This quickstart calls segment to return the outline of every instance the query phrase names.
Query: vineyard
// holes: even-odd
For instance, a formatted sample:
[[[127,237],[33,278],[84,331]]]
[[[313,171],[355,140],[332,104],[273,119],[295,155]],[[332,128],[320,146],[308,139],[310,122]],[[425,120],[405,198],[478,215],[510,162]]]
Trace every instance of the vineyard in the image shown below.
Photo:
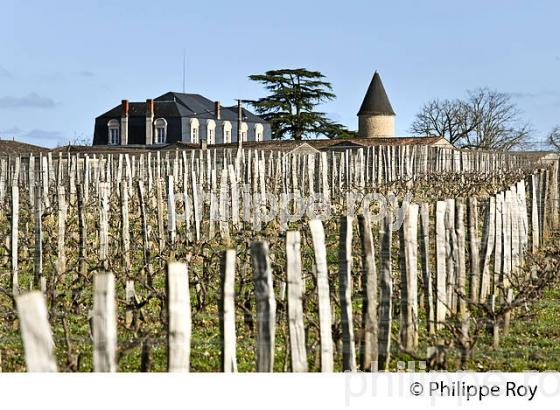
[[[375,146],[366,148],[306,154],[256,150],[218,149],[159,151],[137,154],[33,154],[0,158],[0,354],[2,371],[143,371],[244,372],[398,370],[404,362],[415,362],[428,369],[471,369],[473,355],[484,346],[497,349],[513,323],[556,279],[556,261],[543,255],[559,226],[559,162],[536,154],[465,151],[430,146]]]

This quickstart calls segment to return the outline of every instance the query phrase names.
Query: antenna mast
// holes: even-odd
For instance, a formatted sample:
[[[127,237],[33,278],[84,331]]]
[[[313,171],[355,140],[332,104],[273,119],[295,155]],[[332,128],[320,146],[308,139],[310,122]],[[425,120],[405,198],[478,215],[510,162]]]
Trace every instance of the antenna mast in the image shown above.
[[[182,83],[182,92],[185,93],[185,89],[186,71],[186,57],[185,50],[183,50],[183,64]]]

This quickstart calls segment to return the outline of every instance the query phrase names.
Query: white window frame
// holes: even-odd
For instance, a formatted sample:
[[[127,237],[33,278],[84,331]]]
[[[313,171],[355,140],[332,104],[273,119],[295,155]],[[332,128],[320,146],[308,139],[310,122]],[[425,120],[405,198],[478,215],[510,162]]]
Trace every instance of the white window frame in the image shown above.
[[[208,145],[215,144],[216,142],[215,138],[216,134],[215,130],[216,128],[216,124],[214,120],[208,120],[207,123],[207,141]]]
[[[264,140],[263,135],[264,137],[264,128],[262,124],[258,123],[254,126],[255,137],[255,141],[260,142]]]
[[[241,124],[241,138],[243,142],[247,142],[248,140],[248,127],[247,123],[243,122]]]
[[[165,144],[167,140],[167,121],[163,118],[157,118],[154,122],[154,143],[157,144]],[[163,138],[160,137],[163,135]]]
[[[108,122],[108,145],[120,145],[120,123],[117,119],[113,119]],[[114,139],[115,135],[116,133],[116,139],[115,137]]]
[[[195,118],[193,118],[190,125],[191,129],[190,135],[191,137],[191,143],[195,143],[195,144],[199,143],[199,121]]]
[[[225,121],[223,124],[223,142],[224,144],[228,144],[232,142],[232,126],[230,122],[229,121]]]

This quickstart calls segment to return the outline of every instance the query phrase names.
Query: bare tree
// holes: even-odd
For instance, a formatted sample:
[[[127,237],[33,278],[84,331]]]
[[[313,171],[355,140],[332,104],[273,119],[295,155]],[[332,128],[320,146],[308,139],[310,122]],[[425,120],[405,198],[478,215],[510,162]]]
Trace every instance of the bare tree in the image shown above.
[[[520,122],[521,112],[511,100],[510,95],[486,88],[481,88],[476,90],[468,91],[466,99],[446,100],[434,100],[425,104],[417,115],[410,129],[411,134],[419,135],[443,136],[452,144],[460,148],[481,149],[508,150],[520,147],[526,142],[532,130],[529,124]]]
[[[555,126],[551,131],[547,137],[549,145],[554,149],[557,151],[560,151],[560,126]]]
[[[513,102],[512,103],[510,94],[500,92],[486,88],[483,88],[468,92],[467,106],[471,109],[476,120],[477,125],[473,132],[469,133],[464,142],[460,145],[464,148],[472,148],[506,150],[510,150],[514,148],[521,147],[527,140],[532,130],[529,124],[520,122],[521,112]]]
[[[470,133],[475,129],[478,124],[466,102],[458,99],[452,100],[433,100],[425,104],[417,115],[410,129],[411,134],[422,136],[442,136],[454,145],[459,144]]]

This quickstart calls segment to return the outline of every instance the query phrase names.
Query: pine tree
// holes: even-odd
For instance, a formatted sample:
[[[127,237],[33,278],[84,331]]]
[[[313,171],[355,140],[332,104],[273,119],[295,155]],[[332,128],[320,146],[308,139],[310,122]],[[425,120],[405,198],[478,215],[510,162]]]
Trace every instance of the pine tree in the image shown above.
[[[297,69],[284,69],[268,71],[264,74],[252,75],[248,77],[252,80],[262,83],[270,94],[252,103],[258,113],[271,124],[273,139],[289,139],[300,140],[311,136],[324,135],[329,138],[348,136],[351,132],[347,130],[341,125],[329,120],[324,113],[315,110],[320,103],[333,100],[335,96],[330,83],[324,80],[325,76],[317,71],[309,71],[303,68]]]

